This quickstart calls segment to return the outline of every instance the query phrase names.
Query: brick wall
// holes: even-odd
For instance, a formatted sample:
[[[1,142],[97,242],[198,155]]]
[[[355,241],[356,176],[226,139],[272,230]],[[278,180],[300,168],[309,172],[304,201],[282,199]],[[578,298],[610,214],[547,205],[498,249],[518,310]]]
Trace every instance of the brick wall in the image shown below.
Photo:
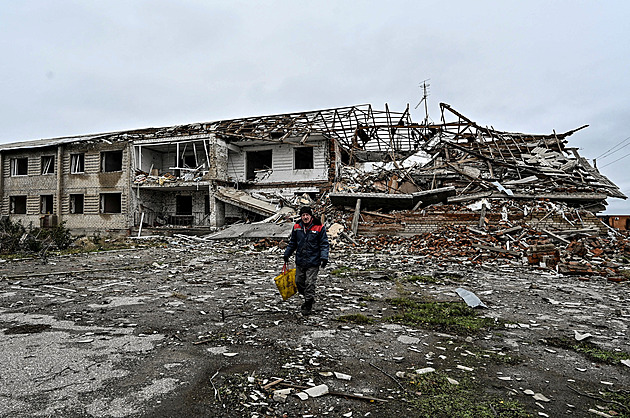
[[[360,224],[358,234],[371,235],[385,233],[396,233],[402,235],[414,235],[433,232],[447,226],[458,225],[464,225],[478,228],[480,214],[468,212],[449,212],[437,213],[433,212],[425,214],[419,213],[392,214],[396,218],[383,223],[383,218],[362,214],[364,221]],[[532,212],[526,216],[521,213],[508,214],[508,219],[512,225],[521,225],[526,224],[539,230],[546,229],[552,231],[571,230],[589,228],[596,228],[602,236],[607,233],[607,229],[597,217],[589,212],[580,211],[579,218],[571,215],[554,214],[547,216],[547,212]],[[487,224],[497,226],[502,224],[502,213],[487,212],[485,217]],[[508,224],[504,223],[506,229]]]

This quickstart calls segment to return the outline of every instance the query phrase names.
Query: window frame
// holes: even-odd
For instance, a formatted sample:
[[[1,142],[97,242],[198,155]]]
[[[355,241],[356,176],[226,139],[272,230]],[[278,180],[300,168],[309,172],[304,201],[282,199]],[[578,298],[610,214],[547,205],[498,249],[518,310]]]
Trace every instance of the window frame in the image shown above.
[[[122,214],[122,193],[116,192],[111,192],[107,193],[100,193],[99,198],[99,214]],[[106,201],[107,197],[111,199],[111,196],[118,196],[119,200],[118,201],[118,211],[107,211],[107,206],[111,206],[111,202],[108,204]]]
[[[10,176],[15,177],[28,176],[28,157],[16,157],[10,159]]]
[[[48,195],[40,195],[40,214],[54,214],[54,195],[50,194],[46,194]]]
[[[101,172],[105,173],[112,172],[123,172],[123,150],[112,150],[110,151],[102,151],[100,154],[101,159],[101,163],[100,168],[101,168]],[[119,161],[119,165],[118,163],[115,165],[116,169],[108,169],[108,164],[111,165],[111,162],[109,162],[115,154],[120,156]]]
[[[295,147],[293,155],[293,170],[305,170],[314,169],[314,151],[313,147]],[[298,153],[304,154],[306,151],[309,151],[306,153],[310,153],[310,160],[306,161],[307,157],[302,155],[298,159]],[[298,167],[298,161],[304,166]]]
[[[70,174],[85,174],[85,153],[70,153]],[[78,169],[80,164],[80,172]]]
[[[15,196],[10,196],[9,201],[9,213],[12,214],[27,214],[27,200],[28,196],[26,195],[13,195]],[[22,199],[23,197],[23,203],[24,211],[22,212],[16,212],[16,201],[18,198]]]
[[[55,174],[56,170],[55,172],[56,166],[55,168],[56,159],[54,155],[42,155],[41,158],[41,164],[40,166],[42,175],[46,175]]]
[[[69,213],[72,214],[84,214],[85,196],[84,194],[69,194]],[[76,198],[80,196],[81,200],[80,211],[77,211],[76,207],[77,205]]]

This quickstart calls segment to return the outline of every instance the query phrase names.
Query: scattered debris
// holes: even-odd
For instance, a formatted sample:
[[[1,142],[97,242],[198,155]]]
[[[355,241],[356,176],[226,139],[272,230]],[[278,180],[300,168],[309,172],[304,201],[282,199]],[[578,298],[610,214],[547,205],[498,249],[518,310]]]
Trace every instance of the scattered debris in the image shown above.
[[[457,288],[455,291],[466,303],[471,308],[481,307],[488,308],[474,293],[469,291],[462,288]]]

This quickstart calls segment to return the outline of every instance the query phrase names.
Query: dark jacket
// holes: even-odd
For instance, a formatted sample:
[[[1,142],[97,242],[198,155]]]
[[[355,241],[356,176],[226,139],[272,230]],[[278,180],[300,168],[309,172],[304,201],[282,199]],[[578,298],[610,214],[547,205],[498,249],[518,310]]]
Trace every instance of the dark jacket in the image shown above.
[[[295,251],[296,255],[296,265],[305,268],[319,266],[323,259],[328,259],[329,251],[329,244],[325,226],[321,222],[318,218],[313,217],[310,227],[306,228],[300,219],[294,226],[290,238],[289,244],[285,250],[284,257],[288,259]]]

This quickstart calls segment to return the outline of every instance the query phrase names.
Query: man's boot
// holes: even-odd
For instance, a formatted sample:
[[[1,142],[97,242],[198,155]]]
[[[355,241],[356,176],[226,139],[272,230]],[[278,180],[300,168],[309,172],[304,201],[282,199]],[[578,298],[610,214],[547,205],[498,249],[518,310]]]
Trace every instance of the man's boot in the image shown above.
[[[302,315],[306,316],[311,314],[312,312],[312,308],[314,300],[313,299],[309,299],[304,302],[301,307],[301,311]]]

